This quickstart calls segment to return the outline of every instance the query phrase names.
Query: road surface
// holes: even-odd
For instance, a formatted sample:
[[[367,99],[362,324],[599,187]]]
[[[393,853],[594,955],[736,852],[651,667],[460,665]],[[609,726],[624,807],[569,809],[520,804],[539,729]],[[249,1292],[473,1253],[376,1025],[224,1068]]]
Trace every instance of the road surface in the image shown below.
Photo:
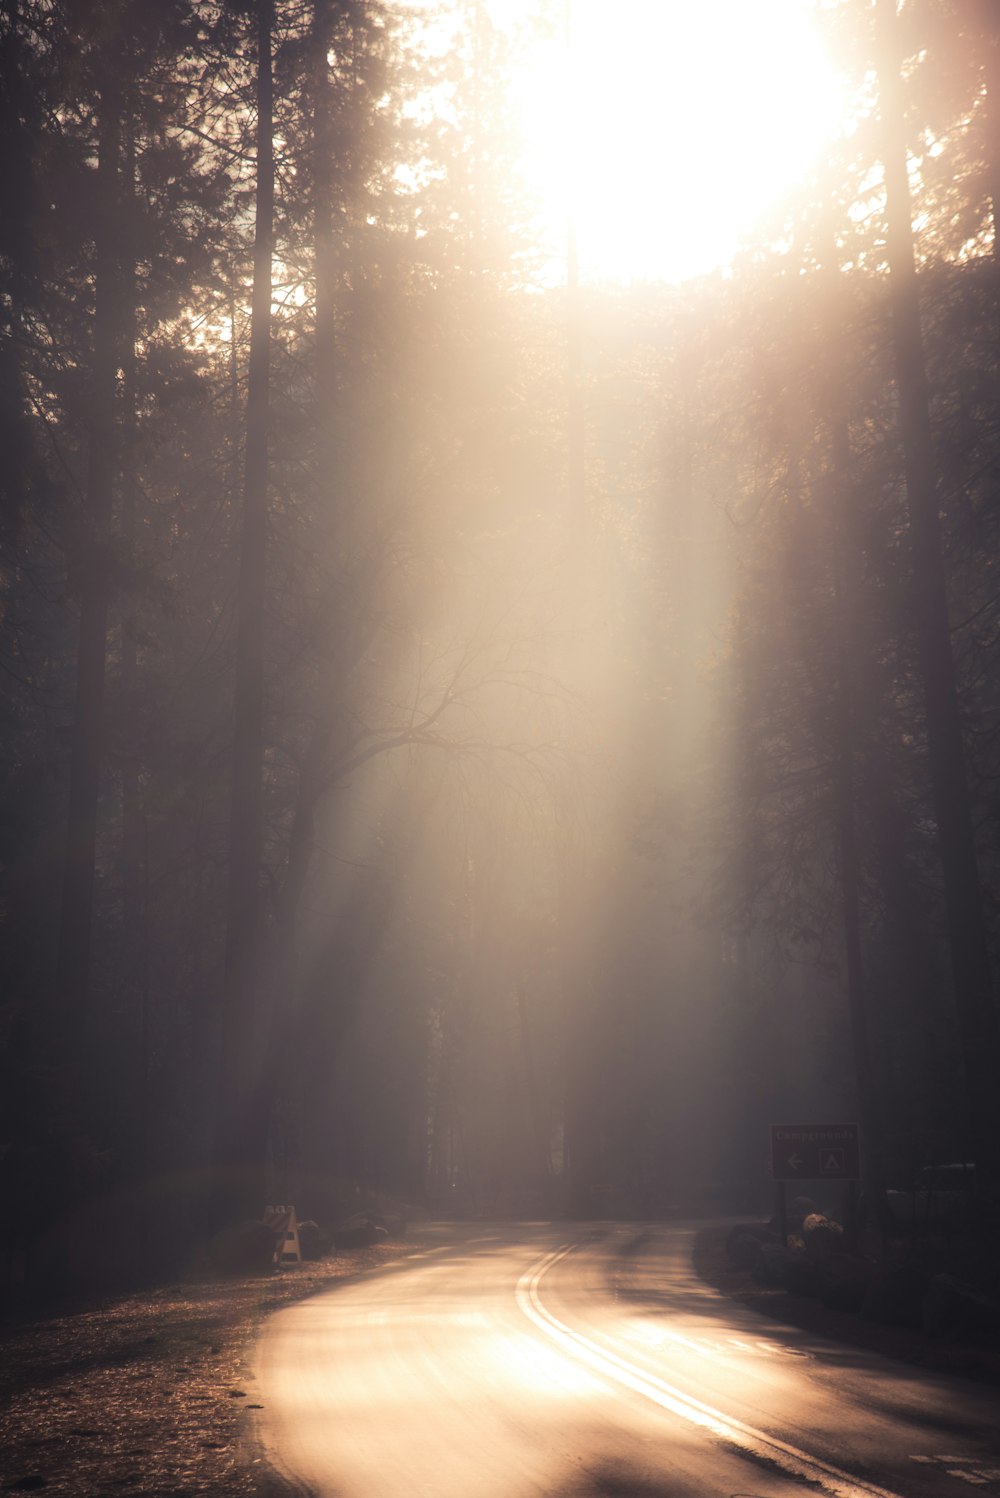
[[[300,1489],[330,1498],[568,1498],[723,1495],[727,1498],[782,1498],[811,1491],[838,1498],[968,1498],[972,1489],[1000,1496],[1000,1394],[994,1389],[937,1376],[770,1322],[715,1293],[691,1269],[692,1226],[606,1224],[450,1225],[424,1230],[410,1257],[279,1312],[267,1322],[258,1350],[259,1432],[271,1461]]]

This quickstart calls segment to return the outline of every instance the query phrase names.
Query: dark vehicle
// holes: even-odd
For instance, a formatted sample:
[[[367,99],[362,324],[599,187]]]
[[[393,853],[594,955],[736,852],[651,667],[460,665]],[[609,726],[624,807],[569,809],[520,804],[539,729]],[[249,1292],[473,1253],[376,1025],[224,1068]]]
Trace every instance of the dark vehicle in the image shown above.
[[[974,1164],[963,1162],[927,1166],[921,1169],[912,1189],[887,1189],[886,1206],[891,1220],[901,1225],[924,1226],[958,1226],[971,1215],[976,1189],[976,1168]]]

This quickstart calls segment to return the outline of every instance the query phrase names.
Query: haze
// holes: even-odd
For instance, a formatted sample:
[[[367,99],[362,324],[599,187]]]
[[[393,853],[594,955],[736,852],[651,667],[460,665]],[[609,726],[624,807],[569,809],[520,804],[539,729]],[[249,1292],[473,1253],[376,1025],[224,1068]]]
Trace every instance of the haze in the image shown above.
[[[689,1218],[740,1215],[785,1250],[791,1198],[803,1194],[872,1284],[899,1267],[994,1304],[1000,1135],[995,985],[1000,877],[998,627],[1000,65],[995,11],[945,0],[757,4],[299,3],[38,3],[3,8],[1,658],[5,673],[0,788],[3,1100],[0,1177],[25,1232],[3,1250],[11,1306],[176,1279],[288,1203],[329,1243],[358,1210],[386,1219],[511,1223],[483,1250],[494,1288],[560,1350],[558,1296],[543,1317],[525,1286],[568,1222],[645,1222],[682,1298]],[[770,1155],[771,1125],[848,1126],[818,1184]],[[569,1303],[632,1251],[619,1228],[551,1274]],[[925,1205],[948,1182],[950,1226],[912,1243],[891,1213],[899,1193]]]

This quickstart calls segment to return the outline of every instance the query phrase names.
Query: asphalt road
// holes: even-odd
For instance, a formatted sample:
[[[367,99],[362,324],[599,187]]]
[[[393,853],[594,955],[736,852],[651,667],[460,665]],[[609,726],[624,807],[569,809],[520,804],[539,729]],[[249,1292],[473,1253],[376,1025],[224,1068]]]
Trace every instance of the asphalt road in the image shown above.
[[[277,1313],[268,1322],[258,1349],[259,1432],[273,1463],[302,1490],[333,1498],[587,1498],[591,1496],[773,1498],[810,1491],[842,1498],[969,1498],[970,1489],[1000,1496],[1000,1395],[996,1390],[934,1375],[761,1319],[707,1288],[691,1270],[692,1225],[546,1224],[447,1226],[425,1229],[410,1258]]]

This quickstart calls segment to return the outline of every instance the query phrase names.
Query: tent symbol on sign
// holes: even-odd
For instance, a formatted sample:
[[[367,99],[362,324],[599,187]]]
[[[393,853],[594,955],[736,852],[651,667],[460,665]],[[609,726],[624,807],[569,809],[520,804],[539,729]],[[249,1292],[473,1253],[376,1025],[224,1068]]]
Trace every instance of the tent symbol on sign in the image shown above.
[[[842,1172],[845,1167],[845,1152],[843,1148],[825,1147],[821,1152],[821,1169],[823,1173],[833,1173]]]

